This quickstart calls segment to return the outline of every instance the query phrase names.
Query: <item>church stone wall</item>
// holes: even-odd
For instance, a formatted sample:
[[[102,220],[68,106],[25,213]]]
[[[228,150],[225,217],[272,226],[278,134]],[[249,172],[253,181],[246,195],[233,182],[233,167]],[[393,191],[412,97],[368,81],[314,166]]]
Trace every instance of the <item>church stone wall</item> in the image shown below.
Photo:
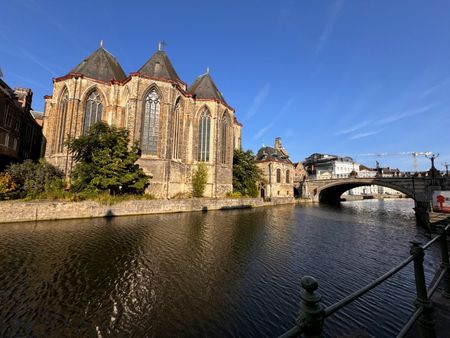
[[[62,93],[68,91],[69,100],[64,128],[65,141],[69,138],[79,137],[83,132],[84,111],[87,97],[94,89],[100,93],[103,105],[102,120],[109,124],[128,128],[131,144],[140,141],[146,94],[154,88],[160,96],[160,119],[157,155],[143,155],[138,163],[146,173],[152,176],[148,192],[158,197],[164,198],[191,192],[192,188],[191,183],[192,168],[197,165],[199,122],[199,116],[206,107],[211,115],[210,150],[210,158],[208,163],[208,182],[204,196],[213,197],[222,197],[232,190],[232,167],[233,147],[240,147],[241,127],[235,121],[234,111],[222,103],[211,100],[196,100],[188,95],[171,82],[143,77],[134,74],[122,83],[108,83],[81,76],[74,76],[54,81],[53,95],[46,98],[44,133],[47,140],[45,156],[48,161],[64,170],[68,175],[75,164],[64,146],[63,152],[57,152],[61,114],[60,110]],[[179,134],[179,159],[172,159],[174,127],[174,113],[177,99],[180,105],[182,127]],[[229,114],[230,124],[228,129],[226,151],[226,164],[221,164],[221,120],[225,111]]]

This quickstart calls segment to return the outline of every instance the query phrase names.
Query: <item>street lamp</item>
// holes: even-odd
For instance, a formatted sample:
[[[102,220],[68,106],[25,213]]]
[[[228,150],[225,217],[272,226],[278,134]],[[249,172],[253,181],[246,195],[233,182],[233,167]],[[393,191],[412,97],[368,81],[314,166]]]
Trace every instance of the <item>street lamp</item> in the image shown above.
[[[449,163],[445,162],[446,163],[441,163],[445,166],[446,170],[446,176],[450,176],[449,175],[448,171]]]
[[[426,157],[431,160],[431,167],[429,171],[430,176],[433,178],[435,177],[438,172],[434,165],[434,161],[438,156],[439,158],[439,154],[436,154],[432,153],[431,155],[425,154]]]

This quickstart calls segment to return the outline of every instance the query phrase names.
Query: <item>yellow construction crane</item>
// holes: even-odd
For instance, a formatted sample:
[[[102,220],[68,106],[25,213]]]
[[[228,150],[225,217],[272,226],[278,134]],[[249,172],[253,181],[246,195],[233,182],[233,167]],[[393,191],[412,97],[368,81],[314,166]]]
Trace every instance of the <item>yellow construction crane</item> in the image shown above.
[[[413,158],[413,165],[414,171],[418,171],[418,167],[417,158],[419,156],[424,156],[431,159],[431,158],[435,158],[439,156],[440,155],[436,155],[432,152],[426,151],[427,152],[418,151],[414,151],[412,152],[404,152],[390,153],[386,152],[382,153],[374,153],[358,154],[357,156],[379,157],[388,156],[412,156]]]

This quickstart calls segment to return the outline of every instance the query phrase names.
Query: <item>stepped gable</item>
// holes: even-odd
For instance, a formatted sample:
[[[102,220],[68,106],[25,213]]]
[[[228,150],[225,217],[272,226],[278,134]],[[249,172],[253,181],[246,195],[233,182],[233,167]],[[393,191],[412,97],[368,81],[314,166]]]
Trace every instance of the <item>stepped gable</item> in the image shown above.
[[[180,83],[184,83],[180,79],[175,70],[166,53],[162,50],[159,50],[153,54],[153,55],[138,71],[139,74],[144,75],[151,77],[157,78],[161,78],[173,81]]]
[[[110,53],[104,49],[102,44],[98,49],[87,58],[69,72],[72,73],[79,73],[88,77],[99,80],[103,81],[108,82],[112,80],[124,80],[126,77],[126,75],[116,58]]]
[[[189,88],[188,91],[189,93],[199,99],[211,99],[218,100],[226,104],[226,102],[222,95],[215,84],[210,75],[208,71],[207,73],[199,76]]]

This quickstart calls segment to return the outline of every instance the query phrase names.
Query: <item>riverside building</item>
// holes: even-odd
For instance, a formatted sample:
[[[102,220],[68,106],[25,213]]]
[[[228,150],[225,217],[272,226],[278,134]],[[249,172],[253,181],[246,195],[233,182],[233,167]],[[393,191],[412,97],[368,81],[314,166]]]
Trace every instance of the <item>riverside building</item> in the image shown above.
[[[290,197],[294,196],[294,178],[295,170],[294,165],[290,159],[288,153],[281,143],[281,138],[276,138],[275,141],[274,147],[265,146],[260,148],[256,156],[256,164],[262,170],[263,180],[259,184],[259,193],[261,198],[284,197]]]
[[[44,134],[47,140],[45,156],[47,160],[69,174],[75,164],[64,143],[68,140],[87,133],[91,125],[99,121],[128,129],[131,143],[138,142],[143,153],[137,163],[152,177],[148,191],[156,196],[169,198],[189,193],[191,189],[191,178],[198,162],[204,162],[208,170],[208,181],[204,196],[209,197],[221,197],[232,191],[232,171],[233,149],[241,146],[241,124],[237,121],[234,110],[225,100],[208,71],[200,76],[189,86],[180,79],[161,44],[153,55],[139,70],[126,75],[118,60],[101,45],[97,50],[62,77],[53,79],[53,94],[45,97],[45,115]]]

